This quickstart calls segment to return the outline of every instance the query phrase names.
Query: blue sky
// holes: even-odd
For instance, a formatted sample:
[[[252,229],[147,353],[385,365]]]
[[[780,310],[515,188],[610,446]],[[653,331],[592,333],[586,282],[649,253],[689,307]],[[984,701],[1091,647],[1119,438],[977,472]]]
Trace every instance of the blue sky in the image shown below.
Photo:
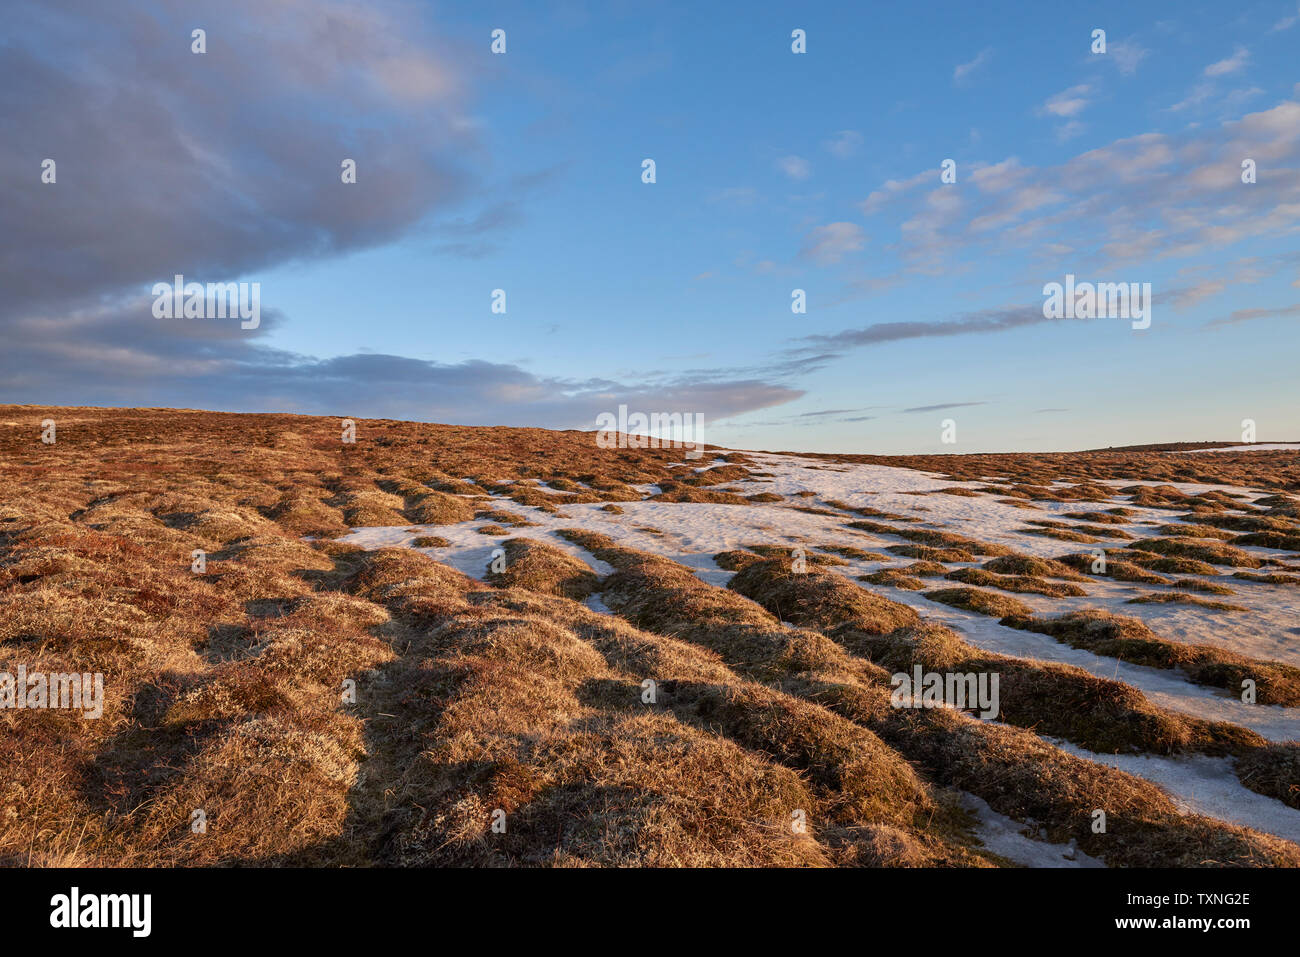
[[[0,177],[30,179],[42,156],[62,156],[58,186],[10,188],[17,217],[0,265],[21,293],[1,317],[30,345],[0,368],[0,400],[26,403],[167,405],[584,428],[622,402],[645,411],[705,412],[708,441],[752,448],[858,452],[1015,451],[1238,437],[1242,418],[1256,419],[1261,441],[1300,438],[1295,366],[1300,297],[1300,7],[1295,2],[1050,4],[277,3],[126,3],[109,17],[92,4],[18,5],[0,59],[44,92],[0,98],[0,120],[23,135],[0,149]],[[257,332],[158,325],[139,301],[153,282],[177,272],[200,281],[257,280],[268,319]],[[1122,319],[1043,321],[1043,285],[1065,277],[1152,284],[1152,327],[1138,332]],[[186,49],[191,25],[207,29],[209,52],[197,58]],[[96,106],[84,125],[50,121],[51,108],[76,112]],[[356,158],[358,184],[338,183],[338,161]],[[958,443],[940,444],[941,422],[956,420]],[[791,314],[794,288],[807,290],[808,313]],[[507,53],[490,53],[492,29],[506,30]],[[1257,161],[1257,182],[1240,182],[1241,160]],[[489,311],[495,288],[506,290],[507,314]],[[940,183],[942,160],[955,160],[957,183]],[[793,29],[807,31],[807,53],[791,52]],[[641,182],[642,159],[655,159],[657,182]],[[1090,52],[1095,28],[1106,30],[1106,54]]]

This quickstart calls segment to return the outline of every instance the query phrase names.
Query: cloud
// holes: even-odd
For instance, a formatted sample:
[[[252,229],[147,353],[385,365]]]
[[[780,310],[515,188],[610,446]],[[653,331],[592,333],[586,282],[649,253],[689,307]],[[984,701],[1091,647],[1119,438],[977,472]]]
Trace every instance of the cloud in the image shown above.
[[[1236,120],[1168,133],[1142,133],[1085,151],[1056,164],[1030,166],[1011,156],[998,162],[966,167],[958,186],[939,185],[935,169],[924,169],[912,177],[888,180],[861,204],[864,212],[898,211],[897,235],[873,229],[874,238],[898,256],[894,276],[954,275],[991,258],[1024,253],[1070,267],[1076,275],[1216,252],[1243,240],[1280,237],[1292,231],[1300,214],[1300,180],[1282,173],[1300,164],[1300,102],[1286,99],[1271,108],[1249,113]],[[1240,179],[1242,157],[1256,159],[1264,188],[1244,187]]]
[[[752,206],[759,198],[757,191],[751,187],[727,187],[711,193],[707,198],[709,203],[719,203],[732,204],[740,206]]]
[[[1078,84],[1048,98],[1039,109],[1040,115],[1052,116],[1069,120],[1055,129],[1057,142],[1064,142],[1081,134],[1086,127],[1083,123],[1073,118],[1086,109],[1090,102],[1089,96],[1093,88],[1088,84]]]
[[[865,140],[859,132],[852,130],[843,130],[836,133],[823,144],[826,150],[838,158],[845,159],[855,155]]]
[[[871,215],[887,205],[893,200],[901,196],[925,182],[937,182],[939,173],[937,169],[923,171],[906,180],[888,180],[879,189],[872,192],[859,206],[864,215]]]
[[[1277,21],[1270,29],[1270,33],[1285,31],[1296,25],[1300,20],[1300,4],[1298,4],[1296,13],[1292,15],[1286,16]]]
[[[1131,39],[1123,41],[1110,43],[1108,47],[1108,55],[1121,74],[1130,75],[1135,74],[1141,62],[1149,55],[1150,51],[1142,47]]]
[[[798,156],[791,155],[778,159],[776,164],[779,170],[793,180],[800,181],[807,179],[811,174],[811,167],[808,161]]]
[[[855,408],[851,409],[834,409],[822,410],[800,413],[798,417],[801,418],[818,417],[836,415],[844,415],[848,413],[865,411],[861,408]]]
[[[837,355],[846,350],[871,345],[917,338],[945,337],[978,333],[1002,332],[1011,329],[1052,321],[1044,317],[1042,303],[1031,306],[1006,307],[975,312],[940,321],[898,321],[875,323],[862,328],[846,330],[838,333],[805,336],[797,340],[811,345],[794,348],[793,354]]]
[[[975,58],[966,63],[959,64],[954,68],[953,75],[954,83],[963,83],[976,71],[990,60],[993,54],[993,48],[985,48],[978,53]]]
[[[1232,56],[1211,64],[1205,68],[1204,75],[1208,77],[1216,77],[1235,73],[1243,69],[1250,57],[1249,51],[1243,46],[1238,45]]]
[[[903,413],[921,413],[945,410],[954,408],[978,406],[988,404],[986,401],[974,401],[970,402],[959,402],[938,404],[908,408],[902,410]]]
[[[799,255],[823,266],[837,263],[850,253],[859,251],[864,247],[865,237],[860,226],[847,222],[836,222],[817,227],[809,231]]]
[[[1203,82],[1195,85],[1184,99],[1167,108],[1168,112],[1178,112],[1197,107],[1206,102],[1217,90],[1213,83]]]
[[[1082,134],[1086,128],[1085,124],[1075,121],[1071,121],[1056,128],[1055,136],[1057,141],[1063,143]]]
[[[1300,303],[1288,306],[1273,308],[1256,308],[1236,310],[1226,317],[1208,323],[1206,327],[1220,327],[1263,318],[1273,318],[1293,316],[1300,316]]]
[[[265,339],[284,319],[276,313],[264,314],[261,329],[242,331],[235,320],[156,320],[151,313],[152,297],[138,297],[112,306],[17,321],[12,343],[0,356],[0,402],[70,405],[69,383],[75,383],[75,404],[209,408],[219,396],[221,407],[233,411],[278,411],[399,418],[460,424],[524,425],[557,428],[594,428],[595,415],[623,404],[648,411],[701,411],[709,422],[802,398],[805,392],[751,376],[724,377],[714,371],[625,381],[603,378],[576,380],[538,375],[513,364],[480,360],[446,363],[371,352],[319,359],[266,346]]]
[[[7,8],[8,44],[0,61],[0,204],[10,221],[25,224],[21,242],[8,241],[0,265],[0,317],[127,293],[180,272],[199,281],[226,281],[285,262],[337,254],[385,243],[475,196],[474,156],[482,152],[466,114],[463,73],[456,50],[427,35],[401,5],[259,0],[127,0],[109,5],[80,0],[53,5],[18,0]],[[507,225],[518,212],[503,206],[468,231],[477,235]],[[189,23],[204,24],[208,52],[190,53]],[[41,183],[37,163],[46,156],[58,163],[56,184]],[[346,157],[357,161],[357,183],[343,186],[340,165]]]
[[[1088,84],[1080,84],[1067,89],[1048,98],[1041,108],[1042,112],[1053,116],[1066,118],[1075,116],[1088,106],[1088,98],[1091,88]]]
[[[325,358],[286,351],[269,344],[287,317],[264,302],[260,329],[242,330],[237,320],[156,320],[146,289],[179,273],[194,282],[257,281],[262,270],[387,244],[419,230],[453,254],[484,256],[494,238],[521,220],[520,196],[546,182],[549,169],[508,182],[510,199],[497,199],[478,171],[493,165],[467,104],[474,59],[427,27],[421,7],[397,0],[358,4],[336,0],[124,0],[108,6],[93,0],[17,0],[6,7],[6,43],[0,69],[0,208],[22,231],[6,233],[0,263],[0,402],[273,410],[411,418],[415,420],[591,428],[596,414],[625,403],[652,411],[700,411],[713,420],[798,399],[802,391],[746,374],[655,375],[570,379],[540,375],[504,361],[439,362],[366,352]],[[207,53],[190,53],[190,24],[206,29]],[[40,160],[47,155],[58,163],[55,184],[40,183]],[[357,183],[341,183],[342,159],[356,160]]]

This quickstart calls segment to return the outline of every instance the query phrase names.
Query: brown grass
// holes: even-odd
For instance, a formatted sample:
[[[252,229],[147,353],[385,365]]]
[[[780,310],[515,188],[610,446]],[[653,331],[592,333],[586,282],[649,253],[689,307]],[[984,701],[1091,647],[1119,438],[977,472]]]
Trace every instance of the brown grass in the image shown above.
[[[921,591],[927,586],[922,580],[907,574],[903,569],[890,568],[859,576],[858,580],[872,584],[882,585],[914,591]]]
[[[1013,550],[997,544],[978,541],[958,534],[939,530],[919,528],[899,528],[872,521],[849,522],[846,527],[875,534],[896,536],[921,545],[942,549],[957,550],[978,555],[998,556],[1011,554]]]
[[[489,572],[488,580],[503,587],[517,587],[544,594],[551,594],[581,600],[599,589],[600,579],[586,563],[554,546],[530,539],[510,539],[503,543],[505,554],[505,570],[499,574]]]
[[[1010,615],[1032,615],[1032,609],[1027,605],[1013,598],[971,587],[955,587],[931,590],[924,593],[924,597],[934,601],[982,614],[1000,618]]]
[[[1074,584],[1064,584],[1029,575],[999,575],[981,568],[961,568],[948,573],[946,577],[965,584],[996,588],[1006,591],[1038,594],[1053,598],[1086,596],[1087,592]]]
[[[1041,558],[1025,555],[1011,555],[992,559],[981,566],[987,571],[1003,575],[1028,576],[1039,578],[1054,578],[1072,581],[1084,581],[1087,577],[1080,574],[1061,561]]]
[[[1179,591],[1172,591],[1159,593],[1150,593],[1137,596],[1127,600],[1128,604],[1151,604],[1174,603],[1191,605],[1217,611],[1245,612],[1249,610],[1245,606],[1205,599]]]
[[[1234,567],[1257,568],[1263,566],[1263,561],[1252,554],[1227,544],[1206,542],[1185,538],[1154,538],[1131,543],[1127,549],[1179,558],[1186,558],[1212,565],[1220,565]]]
[[[1257,699],[1260,703],[1300,706],[1300,669],[1277,662],[1262,661],[1212,646],[1177,642],[1160,638],[1138,619],[1097,610],[1083,610],[1054,618],[1016,617],[1002,623],[1009,626],[1048,634],[1074,647],[1083,648],[1098,654],[1152,667],[1179,669],[1193,682],[1240,694],[1242,679],[1253,679],[1257,685]]]
[[[880,730],[882,737],[943,782],[971,790],[1013,818],[1029,814],[1059,835],[1072,834],[1085,848],[1089,840],[1061,808],[1121,804],[1144,821],[1127,832],[1133,844],[1106,847],[1111,861],[1146,862],[1175,859],[1187,864],[1213,831],[1203,819],[1180,818],[1164,796],[1146,784],[1058,752],[1027,731],[975,722],[951,711],[880,710],[855,689],[822,681],[818,697]],[[888,668],[904,670],[917,663],[931,669],[978,670],[997,668],[1015,692],[1004,696],[1003,720],[1029,724],[1078,741],[1096,734],[1108,742],[1094,747],[1133,747],[1132,735],[1157,750],[1186,748],[1252,754],[1266,746],[1259,737],[1231,726],[1194,721],[1153,708],[1140,693],[1119,682],[1109,682],[1073,668],[984,655],[970,648],[952,630],[926,623],[881,635],[872,616],[861,622],[849,615],[826,631],[851,649],[870,655]],[[791,578],[810,593],[854,587],[833,573],[814,572],[794,576],[774,562],[751,565],[730,583],[762,603],[769,588],[788,592]],[[816,609],[851,607],[851,602],[811,596],[794,607]],[[820,616],[794,619],[796,624],[830,623]],[[1211,857],[1222,861],[1220,848]]]
[[[605,583],[573,555],[540,542],[506,540],[507,571],[486,586],[410,547],[365,551],[332,540],[354,525],[433,526],[488,520],[503,532],[527,520],[494,504],[492,494],[553,513],[568,503],[640,500],[635,486],[657,483],[690,502],[734,495],[707,486],[756,478],[742,454],[700,476],[673,466],[681,450],[599,450],[589,434],[358,420],[356,445],[341,443],[337,419],[182,412],[6,407],[0,448],[0,670],[102,671],[106,678],[105,715],[96,722],[58,711],[0,711],[0,863],[170,866],[371,865],[675,866],[986,865],[953,789],[975,792],[997,809],[1117,865],[1300,864],[1300,848],[1241,828],[1180,813],[1158,787],[1052,748],[1029,727],[1101,743],[1209,750],[1207,727],[1169,718],[1125,686],[1054,666],[1002,662],[812,561],[806,576],[752,552],[737,553],[738,579],[764,564],[782,567],[781,617],[736,591],[706,585],[681,565],[624,550],[605,538],[576,536],[618,570]],[[946,661],[949,654],[1002,669],[1009,728],[947,711],[902,711],[889,707],[887,661]],[[1292,751],[1251,746],[1220,730],[1219,745],[1257,789],[1291,802]],[[970,552],[919,528],[910,558]],[[572,599],[600,586],[621,619],[591,611]],[[59,421],[58,445],[40,446],[34,425],[49,414]],[[1236,505],[1204,497],[1178,506],[1227,515]],[[1091,811],[1101,806],[1111,818],[1108,835],[1091,834]],[[831,577],[853,592],[838,596],[805,591]],[[189,829],[194,808],[208,813],[207,834]],[[193,549],[207,551],[207,573],[191,572]],[[418,536],[419,547],[445,547],[445,538]],[[795,811],[805,812],[807,832],[790,827]],[[493,812],[505,813],[505,833],[492,831]],[[645,680],[655,681],[656,701],[643,702]],[[1086,728],[1080,713],[1109,718]]]

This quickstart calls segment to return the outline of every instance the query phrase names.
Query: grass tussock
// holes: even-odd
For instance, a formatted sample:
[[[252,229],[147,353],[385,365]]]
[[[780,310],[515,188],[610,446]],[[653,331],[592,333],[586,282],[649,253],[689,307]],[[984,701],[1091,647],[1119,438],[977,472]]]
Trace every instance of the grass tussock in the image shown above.
[[[489,572],[487,580],[502,587],[515,587],[546,594],[559,595],[580,601],[599,589],[600,579],[585,562],[552,545],[529,539],[510,539],[503,543],[505,554],[505,569],[502,573]]]
[[[101,719],[58,711],[0,710],[0,864],[169,866],[988,866],[955,802],[955,789],[976,793],[1000,811],[1116,865],[1300,864],[1296,846],[1178,810],[1154,785],[1052,747],[1036,730],[1100,749],[1229,752],[1247,785],[1294,805],[1294,753],[1156,710],[1132,689],[1067,668],[981,654],[955,633],[847,580],[828,556],[872,562],[886,557],[816,548],[804,574],[757,551],[727,553],[752,596],[707,584],[685,567],[583,532],[569,536],[617,570],[606,583],[564,549],[520,539],[506,540],[507,569],[485,585],[417,550],[449,547],[449,539],[409,532],[414,548],[361,549],[335,540],[351,527],[493,523],[505,534],[525,521],[503,499],[556,515],[565,504],[635,502],[653,484],[684,501],[748,499],[720,485],[763,479],[743,454],[701,474],[680,466],[680,449],[600,449],[589,434],[356,420],[356,443],[341,443],[337,420],[297,416],[7,407],[0,437],[0,670],[101,671],[107,678]],[[917,711],[889,707],[889,669],[909,664],[998,670],[1003,676],[1003,725],[946,709]],[[1097,459],[984,458],[975,478],[1014,471],[1014,483],[1086,499],[1089,482],[1135,466],[1106,452]],[[1196,496],[1177,506],[1200,524],[1237,533],[1285,532],[1290,503]],[[980,551],[977,543],[915,527],[916,517],[841,511],[890,522],[917,579]],[[1248,461],[1170,456],[1152,466],[1256,477]],[[1245,662],[1266,701],[1295,677]],[[29,426],[49,414],[59,420],[58,445],[36,447]],[[599,584],[611,616],[574,601]],[[1108,810],[1109,834],[1091,834],[1091,810]],[[1216,519],[1242,513],[1275,521],[1225,526]],[[975,467],[959,456],[933,460],[934,469]],[[207,834],[190,830],[193,810],[206,812]],[[1078,471],[1060,492],[1051,470]],[[1274,467],[1274,488],[1286,488],[1286,469]]]
[[[1086,576],[1080,574],[1066,563],[1060,560],[1044,559],[1026,555],[1010,555],[993,559],[984,563],[981,567],[987,571],[1002,575],[1027,576],[1038,578],[1053,578],[1076,582],[1086,580]]]
[[[981,614],[1000,618],[1012,615],[1032,615],[1032,609],[1027,605],[1013,598],[972,587],[956,587],[931,590],[924,593],[924,597],[937,602]]]
[[[909,545],[887,546],[886,551],[899,556],[934,563],[950,562],[954,563],[973,562],[977,560],[976,555],[962,549]]]
[[[1104,855],[1109,863],[1133,865],[1158,861],[1192,863],[1296,860],[1291,845],[1241,830],[1227,838],[1205,818],[1183,817],[1163,793],[1148,783],[1059,751],[1025,729],[980,723],[952,710],[879,709],[863,691],[825,680],[811,690],[823,701],[873,728],[938,782],[974,792],[1002,812],[1022,820],[1028,817],[1045,826],[1055,841],[1073,837],[1090,853],[1103,851],[1086,833],[1084,806],[1121,808],[1126,838],[1121,846],[1107,841]],[[1099,750],[1132,748],[1136,741],[1153,750],[1203,749],[1213,753],[1249,753],[1264,742],[1255,735],[1224,725],[1212,725],[1159,711],[1133,688],[1066,667],[980,654],[949,629],[929,623],[876,635],[847,616],[827,632],[846,645],[892,669],[905,670],[915,663],[931,669],[999,669],[1014,691],[1004,698],[1003,718],[1081,741]],[[768,584],[787,588],[785,570],[770,562],[750,566],[730,583],[763,604]],[[812,592],[854,587],[830,572],[798,576],[804,588]],[[805,601],[800,607],[821,608],[847,605],[824,599]]]
[[[991,587],[1010,592],[1038,594],[1053,598],[1086,596],[1086,591],[1074,584],[1056,582],[1030,575],[1002,575],[991,572],[983,568],[961,568],[948,573],[946,577],[952,580],[975,586]]]
[[[1161,538],[1138,540],[1130,545],[1128,549],[1169,557],[1191,559],[1205,564],[1244,568],[1260,568],[1263,564],[1263,560],[1230,544],[1206,542],[1188,538]]]
[[[907,574],[903,569],[890,568],[859,576],[858,580],[871,584],[881,585],[915,591],[923,590],[927,585],[920,579]]]
[[[1179,670],[1195,683],[1224,689],[1233,694],[1241,694],[1243,679],[1256,681],[1257,700],[1264,704],[1300,706],[1300,669],[1280,663],[1254,659],[1209,645],[1189,644],[1162,639],[1140,620],[1099,610],[1083,610],[1052,618],[1017,616],[1002,622],[1008,626],[1047,634],[1074,647],[1141,665]]]
[[[1012,554],[1012,550],[1004,546],[972,539],[958,534],[940,530],[919,528],[898,528],[876,522],[865,521],[848,523],[846,527],[879,535],[891,535],[903,538],[911,542],[935,548],[958,550],[976,555],[999,556]]]
[[[1249,610],[1245,606],[1201,598],[1195,595],[1177,591],[1143,594],[1127,600],[1128,604],[1164,604],[1173,603],[1190,605],[1216,611],[1244,612]]]

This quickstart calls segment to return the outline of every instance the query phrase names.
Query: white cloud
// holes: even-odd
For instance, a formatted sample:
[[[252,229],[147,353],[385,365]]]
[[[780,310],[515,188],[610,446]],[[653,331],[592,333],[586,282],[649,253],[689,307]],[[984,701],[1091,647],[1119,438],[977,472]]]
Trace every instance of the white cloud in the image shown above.
[[[838,264],[848,253],[860,251],[864,247],[865,236],[860,226],[847,222],[834,222],[811,230],[806,238],[800,255],[822,265]]]
[[[1065,142],[1083,133],[1086,128],[1085,124],[1073,120],[1056,128],[1056,138],[1058,142]]]
[[[937,180],[939,174],[937,169],[923,171],[906,180],[888,180],[878,189],[873,191],[859,206],[863,215],[871,215],[878,211],[892,200],[906,192],[926,182],[933,182]]]
[[[957,65],[954,69],[953,76],[954,82],[959,83],[964,82],[971,74],[990,60],[993,52],[992,48],[985,48],[979,52],[975,58],[969,62]]]
[[[1226,75],[1238,72],[1245,66],[1250,57],[1249,51],[1243,46],[1237,46],[1234,54],[1230,57],[1211,64],[1205,68],[1204,75],[1208,77],[1214,77]]]
[[[824,146],[826,150],[841,159],[847,158],[855,154],[864,141],[861,134],[853,130],[843,130],[838,132],[825,142]]]
[[[1076,265],[1101,268],[1202,255],[1247,239],[1295,235],[1300,213],[1300,184],[1292,177],[1274,176],[1266,189],[1241,185],[1240,160],[1247,155],[1259,161],[1261,171],[1290,169],[1300,162],[1300,101],[1288,100],[1240,119],[1173,136],[1152,132],[1126,138],[1082,153],[1062,164],[1040,167],[1023,165],[1011,157],[993,165],[967,166],[966,180],[975,190],[942,186],[929,168],[910,181],[893,180],[876,190],[862,206],[866,213],[887,204],[902,206],[905,216],[896,236],[878,235],[885,250],[896,250],[905,275],[955,275],[984,258],[1026,250],[1034,253],[1067,245]]]
[[[808,161],[798,156],[791,155],[778,159],[776,166],[789,178],[799,181],[807,179],[811,174],[811,167]]]
[[[1177,112],[1196,107],[1207,101],[1214,93],[1214,85],[1210,83],[1200,83],[1195,86],[1183,100],[1169,107],[1167,111]]]
[[[1041,111],[1054,116],[1066,118],[1075,116],[1089,105],[1087,97],[1091,89],[1088,84],[1080,84],[1067,89],[1050,97],[1043,105]]]
[[[980,166],[971,172],[970,179],[982,192],[991,193],[1004,191],[1015,185],[1023,175],[1023,169],[1017,157],[1010,157],[998,163]]]
[[[1140,63],[1150,52],[1131,39],[1119,42],[1111,43],[1108,48],[1109,57],[1121,74],[1131,75],[1136,72]]]
[[[712,203],[726,203],[744,206],[753,205],[759,198],[755,189],[751,187],[728,187],[712,192],[707,199]]]
[[[1275,23],[1269,32],[1281,32],[1289,29],[1300,22],[1300,4],[1297,4],[1297,12],[1293,15],[1284,17]]]

